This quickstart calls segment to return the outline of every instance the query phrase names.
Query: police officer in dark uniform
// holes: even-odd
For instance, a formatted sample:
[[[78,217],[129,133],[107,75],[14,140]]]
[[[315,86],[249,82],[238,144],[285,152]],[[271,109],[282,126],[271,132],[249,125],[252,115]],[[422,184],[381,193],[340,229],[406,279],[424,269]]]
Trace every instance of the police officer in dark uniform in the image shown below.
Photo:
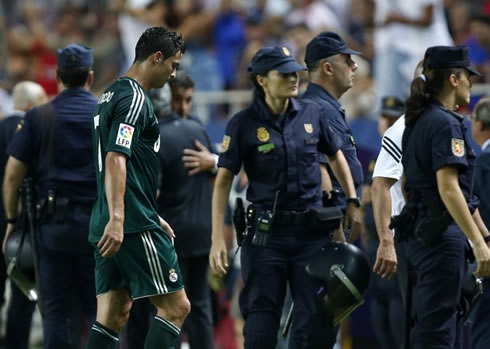
[[[349,197],[357,197],[347,163],[339,147],[339,141],[331,131],[327,119],[320,117],[320,108],[317,104],[296,99],[298,91],[298,71],[306,69],[296,62],[288,47],[264,47],[254,55],[249,69],[250,77],[255,89],[255,96],[251,105],[234,116],[228,123],[218,164],[219,168],[214,189],[212,211],[212,245],[210,255],[210,265],[213,272],[223,275],[228,265],[228,254],[223,235],[223,221],[233,178],[243,166],[249,180],[247,198],[252,204],[247,213],[248,234],[242,244],[241,259],[242,274],[245,284],[240,297],[240,308],[245,320],[244,334],[245,348],[268,349],[275,347],[283,303],[288,282],[294,303],[293,320],[289,341],[291,348],[331,348],[335,342],[335,330],[318,307],[315,295],[320,286],[319,281],[308,276],[304,269],[311,257],[331,238],[332,228],[313,229],[311,224],[317,221],[309,217],[322,206],[321,181],[318,150],[327,155],[333,170]]]
[[[462,289],[465,261],[465,235],[471,241],[478,266],[475,274],[482,276],[490,276],[490,250],[483,238],[488,234],[476,207],[478,203],[471,194],[475,160],[475,154],[468,141],[462,116],[452,111],[458,106],[468,104],[470,99],[470,76],[478,73],[471,68],[466,47],[434,46],[426,50],[423,65],[423,73],[412,82],[411,93],[406,105],[406,126],[402,143],[403,155],[402,160],[406,181],[404,187],[407,194],[407,203],[401,215],[394,221],[395,229],[405,241],[403,247],[409,263],[416,276],[413,297],[415,320],[413,349],[452,348],[461,348],[461,324],[458,320],[458,308]]]
[[[0,183],[3,183],[5,169],[8,158],[6,151],[10,141],[14,135],[16,131],[21,129],[23,124],[23,118],[26,112],[36,106],[46,103],[48,100],[46,93],[42,86],[31,81],[23,81],[16,84],[12,91],[12,98],[14,102],[14,110],[5,117],[0,123]],[[5,345],[6,349],[28,349],[31,326],[32,316],[35,309],[35,302],[31,302],[22,292],[14,282],[10,282],[10,299],[8,307],[5,336]],[[0,293],[3,305],[4,297],[6,274],[6,267],[3,253],[1,253],[0,260]],[[0,235],[3,240],[7,223],[6,224],[3,202],[0,202]]]
[[[58,51],[58,62],[57,77],[59,94],[52,102],[33,109],[25,114],[23,129],[16,133],[7,150],[9,155],[3,187],[4,200],[8,224],[4,246],[9,234],[15,229],[18,199],[17,190],[28,170],[32,173],[38,210],[37,239],[41,292],[44,302],[43,332],[45,349],[60,349],[78,347],[80,343],[73,343],[71,329],[73,292],[81,301],[84,313],[90,322],[94,320],[96,308],[95,294],[93,249],[87,240],[91,206],[96,196],[95,172],[91,138],[92,118],[97,102],[96,98],[89,92],[93,79],[93,57],[91,49],[74,43]]]
[[[335,176],[323,157],[319,159],[322,163],[322,171],[325,165],[328,172],[322,172],[323,179],[330,178],[332,186],[326,185],[323,189],[328,190],[333,189],[339,192],[336,204],[343,210],[351,210],[356,212],[351,239],[355,239],[359,234],[361,221],[359,211],[363,180],[362,166],[359,160],[357,149],[351,128],[347,122],[344,110],[338,100],[345,92],[353,86],[353,81],[358,65],[351,59],[351,55],[359,55],[360,53],[349,48],[338,34],[331,32],[324,32],[319,34],[310,41],[306,47],[305,60],[308,69],[310,82],[302,98],[313,101],[321,105],[324,110],[322,114],[329,122],[333,131],[339,138],[341,142],[341,149],[349,165],[356,189],[357,198],[350,198],[343,192],[339,181]]]

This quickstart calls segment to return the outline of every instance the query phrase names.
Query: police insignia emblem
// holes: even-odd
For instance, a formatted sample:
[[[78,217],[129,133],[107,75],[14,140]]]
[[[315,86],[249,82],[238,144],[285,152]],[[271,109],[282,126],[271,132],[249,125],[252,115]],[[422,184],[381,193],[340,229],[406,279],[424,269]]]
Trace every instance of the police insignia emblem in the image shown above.
[[[270,139],[270,135],[266,128],[264,127],[259,127],[257,130],[257,136],[258,140],[262,142],[266,142]]]
[[[228,150],[230,141],[231,139],[231,137],[227,135],[224,135],[222,143],[222,152],[226,152]]]
[[[452,152],[455,156],[459,157],[463,157],[465,155],[465,151],[464,140],[455,138],[452,138],[451,143]]]
[[[350,139],[352,145],[356,145],[356,143],[354,138],[351,134]]]
[[[176,269],[171,268],[169,271],[169,280],[172,282],[176,282],[178,279],[178,275],[175,270]]]
[[[386,99],[385,103],[386,107],[393,107],[395,104],[395,99],[392,97],[390,97]]]
[[[290,51],[287,49],[289,48],[283,47],[282,48],[283,53],[287,56],[290,56]]]
[[[313,128],[312,124],[308,123],[306,124],[304,124],[304,128],[307,133],[311,133],[313,132]]]

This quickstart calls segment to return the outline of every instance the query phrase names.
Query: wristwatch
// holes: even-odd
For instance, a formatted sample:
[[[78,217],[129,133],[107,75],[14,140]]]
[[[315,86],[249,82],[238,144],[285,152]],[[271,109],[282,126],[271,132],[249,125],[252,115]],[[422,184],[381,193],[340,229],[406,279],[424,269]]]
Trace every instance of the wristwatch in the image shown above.
[[[352,203],[358,208],[362,207],[361,206],[361,199],[358,197],[354,197],[356,198],[347,198],[347,204]]]

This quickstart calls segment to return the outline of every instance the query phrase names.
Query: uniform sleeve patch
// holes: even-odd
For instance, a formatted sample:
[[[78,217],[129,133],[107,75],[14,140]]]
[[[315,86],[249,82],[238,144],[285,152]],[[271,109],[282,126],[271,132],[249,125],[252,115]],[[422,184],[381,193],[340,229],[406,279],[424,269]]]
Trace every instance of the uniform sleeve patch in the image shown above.
[[[463,157],[465,154],[465,149],[464,140],[455,138],[452,138],[451,142],[452,152],[455,156],[459,157]]]
[[[134,132],[134,127],[131,126],[120,122],[118,134],[116,140],[116,144],[125,147],[129,149],[131,146],[132,139]]]
[[[228,150],[231,138],[230,136],[226,135],[224,135],[222,143],[222,152],[226,152]]]

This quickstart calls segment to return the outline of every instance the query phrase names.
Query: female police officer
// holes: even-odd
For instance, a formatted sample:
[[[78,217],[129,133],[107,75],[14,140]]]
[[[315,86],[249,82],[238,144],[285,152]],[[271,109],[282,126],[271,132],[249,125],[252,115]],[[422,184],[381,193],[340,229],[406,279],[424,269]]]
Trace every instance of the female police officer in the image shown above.
[[[490,275],[490,251],[483,238],[489,233],[482,223],[471,194],[471,188],[475,156],[468,140],[462,116],[453,112],[459,105],[468,105],[470,97],[470,76],[478,73],[470,67],[467,48],[438,46],[426,49],[423,65],[423,73],[412,82],[411,91],[406,110],[406,128],[403,138],[403,165],[406,179],[405,188],[408,195],[407,210],[411,210],[413,224],[404,246],[407,257],[416,274],[415,287],[413,292],[415,319],[414,348],[459,348],[461,344],[457,315],[464,271],[465,234],[473,245],[473,251],[478,263],[477,275]]]
[[[323,318],[316,306],[315,295],[319,285],[305,273],[305,266],[311,256],[329,240],[329,231],[314,233],[308,228],[308,210],[321,206],[320,173],[318,157],[318,150],[327,155],[336,175],[349,198],[355,198],[356,194],[348,165],[339,147],[339,143],[321,114],[320,107],[312,102],[305,102],[295,99],[298,92],[298,71],[306,69],[295,61],[287,47],[268,47],[257,51],[248,70],[255,89],[255,96],[251,105],[237,114],[229,121],[223,141],[212,204],[212,246],[210,254],[210,264],[213,271],[221,275],[226,273],[227,254],[222,231],[224,214],[232,180],[243,164],[249,180],[247,198],[254,206],[248,224],[253,226],[242,245],[241,264],[245,285],[240,298],[240,307],[245,319],[245,348],[268,349],[275,347],[283,301],[288,281],[294,302],[293,322],[289,348],[331,348],[335,340],[335,334],[332,326],[323,328],[319,331],[311,331]],[[312,339],[320,333],[325,337]]]

